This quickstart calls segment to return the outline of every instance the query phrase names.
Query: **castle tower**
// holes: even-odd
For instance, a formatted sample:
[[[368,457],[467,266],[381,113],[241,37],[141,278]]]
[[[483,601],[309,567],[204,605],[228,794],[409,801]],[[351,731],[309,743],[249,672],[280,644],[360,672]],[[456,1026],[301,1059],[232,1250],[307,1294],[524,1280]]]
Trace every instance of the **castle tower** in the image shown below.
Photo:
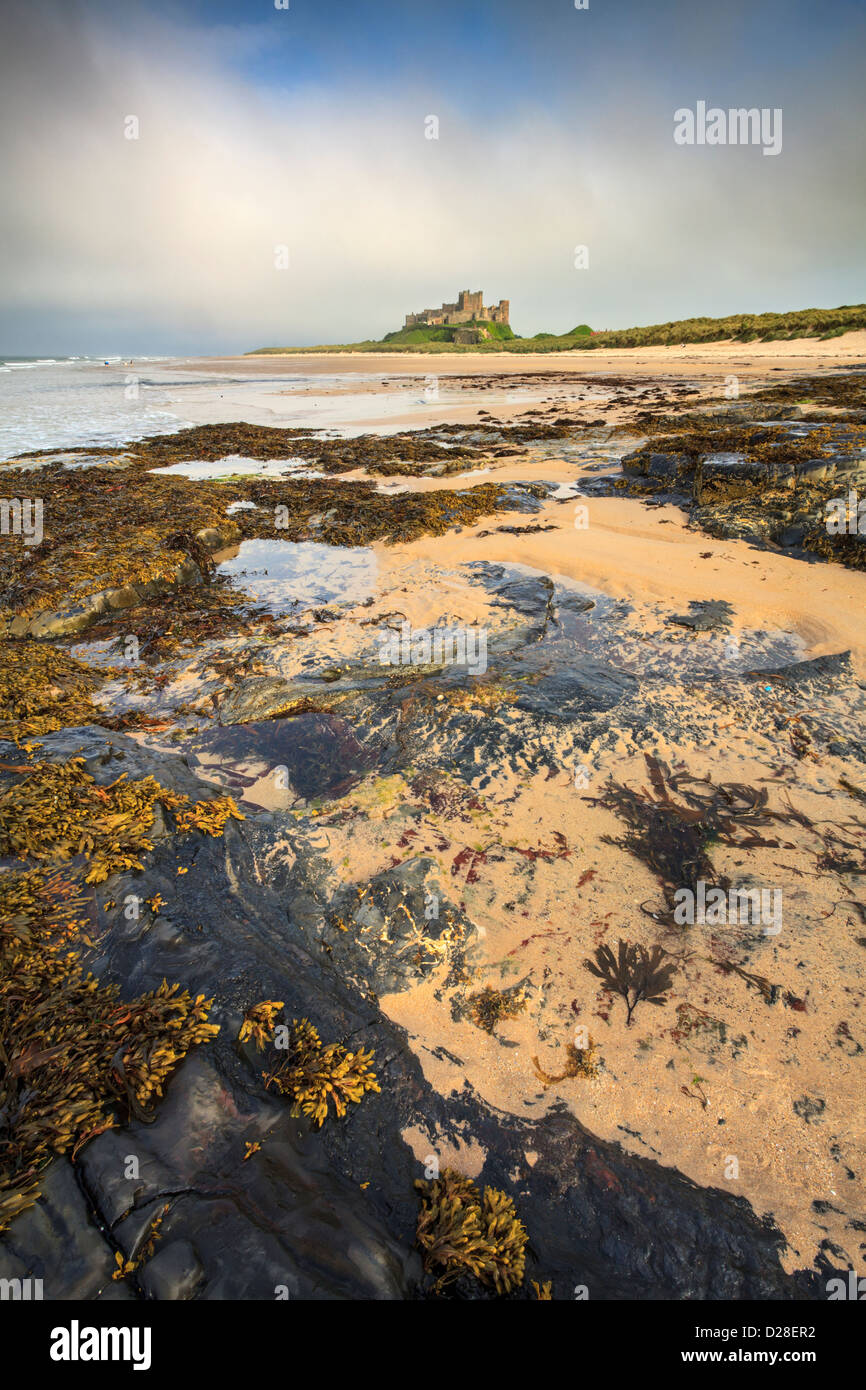
[[[418,313],[408,313],[405,318],[405,328],[421,325],[434,326],[444,324],[455,325],[464,324],[471,321],[492,322],[508,324],[509,320],[510,304],[509,300],[501,300],[498,305],[486,308],[483,304],[483,291],[461,290],[455,303],[443,303],[439,309],[426,309]]]

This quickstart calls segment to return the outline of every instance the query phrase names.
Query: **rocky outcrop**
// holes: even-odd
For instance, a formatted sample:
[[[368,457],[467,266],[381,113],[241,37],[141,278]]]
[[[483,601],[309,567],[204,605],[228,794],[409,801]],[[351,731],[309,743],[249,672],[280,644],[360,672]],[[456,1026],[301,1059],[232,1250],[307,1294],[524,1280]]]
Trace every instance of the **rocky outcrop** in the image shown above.
[[[171,576],[108,588],[90,594],[81,601],[53,610],[41,610],[33,614],[16,616],[7,623],[9,636],[42,639],[66,636],[84,631],[98,622],[100,618],[115,611],[133,608],[176,587],[192,587],[204,583],[201,566],[189,556],[179,564]],[[236,525],[228,522],[224,528],[204,528],[195,535],[195,543],[205,555],[238,542],[240,532]]]

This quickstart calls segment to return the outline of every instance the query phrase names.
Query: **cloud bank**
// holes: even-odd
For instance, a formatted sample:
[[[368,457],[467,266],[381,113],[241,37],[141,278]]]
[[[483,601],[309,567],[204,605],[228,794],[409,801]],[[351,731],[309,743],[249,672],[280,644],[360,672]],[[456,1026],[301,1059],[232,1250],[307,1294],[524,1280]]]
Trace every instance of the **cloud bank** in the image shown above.
[[[308,74],[287,64],[284,82],[255,80],[260,35],[244,25],[199,25],[133,12],[121,23],[83,7],[22,7],[7,28],[0,100],[5,194],[0,223],[0,348],[7,352],[230,352],[268,343],[309,344],[371,338],[400,325],[404,313],[453,297],[460,288],[483,288],[488,302],[510,297],[517,332],[564,331],[580,321],[608,328],[684,315],[855,302],[864,297],[860,266],[864,206],[857,90],[843,60],[836,65],[831,89],[780,78],[744,94],[744,83],[719,72],[707,92],[676,71],[623,60],[624,83],[612,71],[607,98],[590,102],[558,83],[547,102],[521,94],[520,72],[509,73],[481,110],[445,84],[413,82],[408,72]],[[754,147],[688,148],[674,143],[674,110],[702,98],[720,104],[784,107],[784,147],[771,161]],[[574,268],[577,245],[589,248],[589,269]],[[431,113],[438,118],[438,139],[425,138]]]

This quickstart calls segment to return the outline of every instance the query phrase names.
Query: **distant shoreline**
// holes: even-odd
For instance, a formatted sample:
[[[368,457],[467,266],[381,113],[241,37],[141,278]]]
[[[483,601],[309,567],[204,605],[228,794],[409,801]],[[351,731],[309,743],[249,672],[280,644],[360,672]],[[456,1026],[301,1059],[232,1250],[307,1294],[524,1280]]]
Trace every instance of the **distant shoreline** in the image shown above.
[[[172,359],[163,366],[209,372],[232,372],[238,375],[331,375],[346,374],[427,376],[432,375],[562,374],[588,376],[619,371],[649,375],[705,376],[731,371],[747,376],[774,370],[807,371],[866,365],[866,328],[825,340],[807,339],[745,343],[728,340],[704,344],[623,348],[528,353],[468,350],[436,354],[435,368],[426,352],[403,348],[400,352],[374,352],[314,348],[233,356]]]

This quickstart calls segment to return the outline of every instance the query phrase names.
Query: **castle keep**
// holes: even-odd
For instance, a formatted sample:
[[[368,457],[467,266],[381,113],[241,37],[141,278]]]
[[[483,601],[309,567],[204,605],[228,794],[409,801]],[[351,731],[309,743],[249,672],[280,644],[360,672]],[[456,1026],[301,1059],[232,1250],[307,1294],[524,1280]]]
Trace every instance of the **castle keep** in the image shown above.
[[[483,306],[483,291],[474,292],[466,290],[459,293],[458,301],[454,303],[443,303],[439,309],[426,309],[418,313],[410,313],[406,315],[404,327],[409,328],[420,325],[427,326],[454,325],[472,322],[487,322],[509,324],[510,300],[501,300],[497,306]]]

